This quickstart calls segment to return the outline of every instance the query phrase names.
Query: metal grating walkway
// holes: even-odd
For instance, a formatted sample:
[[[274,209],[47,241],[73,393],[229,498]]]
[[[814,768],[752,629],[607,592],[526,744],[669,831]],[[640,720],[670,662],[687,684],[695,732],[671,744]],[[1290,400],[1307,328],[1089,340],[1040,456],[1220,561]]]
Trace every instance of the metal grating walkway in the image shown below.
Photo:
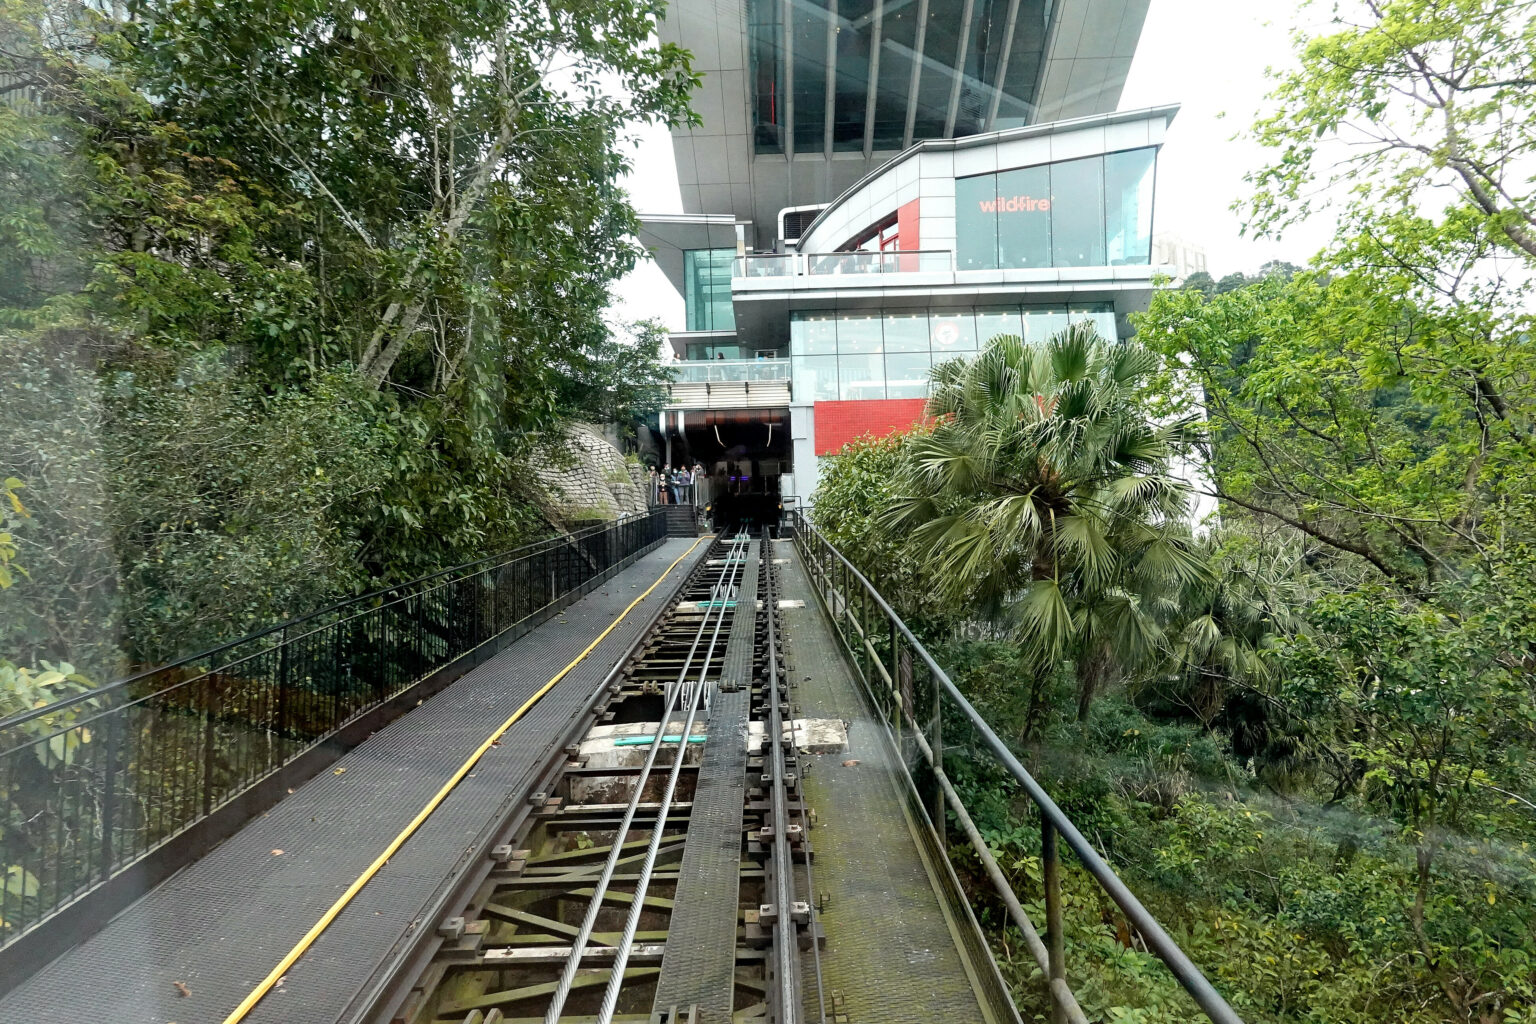
[[[206,856],[151,891],[91,937],[0,999],[0,1021],[66,1024],[104,1016],[123,1024],[218,1024],[261,981],[493,730],[586,647],[693,542],[671,538],[558,615],[373,736]],[[403,940],[428,921],[423,920],[470,855],[469,846],[512,800],[526,793],[540,767],[562,746],[573,720],[603,677],[708,549],[705,540],[489,752],[246,1019],[251,1024],[333,1024]]]
[[[820,918],[827,940],[821,958],[830,1018],[837,1004],[851,1021],[885,1024],[991,1020],[980,1004],[951,918],[937,889],[909,819],[899,765],[877,731],[884,729],[867,708],[793,545],[780,541],[773,554],[792,558],[781,574],[783,593],[805,598],[805,606],[782,611],[783,631],[796,713],[810,718],[840,718],[849,722],[847,753],[800,756],[803,788],[817,815],[814,832],[816,886],[828,899]],[[807,1019],[817,1019],[813,985],[805,985]]]
[[[654,1006],[656,1012],[697,1005],[697,1024],[731,1024],[733,1009],[737,926],[739,914],[739,875],[746,776],[746,724],[750,707],[759,569],[758,542],[753,542],[737,597],[731,633],[726,647],[722,681],[737,688],[716,692],[712,702],[706,746],[698,776],[680,874]]]

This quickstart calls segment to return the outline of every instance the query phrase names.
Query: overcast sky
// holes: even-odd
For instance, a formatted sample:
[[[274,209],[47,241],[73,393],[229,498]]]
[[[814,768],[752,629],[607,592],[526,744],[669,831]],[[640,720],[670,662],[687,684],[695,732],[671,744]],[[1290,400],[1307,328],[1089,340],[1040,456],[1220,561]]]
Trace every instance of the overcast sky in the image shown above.
[[[1172,234],[1207,250],[1209,271],[1217,277],[1232,271],[1252,271],[1271,258],[1302,264],[1328,240],[1326,226],[1314,224],[1290,231],[1283,240],[1258,242],[1240,237],[1240,221],[1230,205],[1245,194],[1244,173],[1262,164],[1264,152],[1251,143],[1233,138],[1250,125],[1269,87],[1265,68],[1291,64],[1289,34],[1297,19],[1295,0],[1153,0],[1120,105],[1123,110],[1172,103],[1182,105],[1159,157],[1155,225],[1157,235]],[[635,171],[626,184],[642,213],[682,213],[671,146],[664,128],[640,131]],[[654,264],[646,262],[618,284],[618,319],[658,318],[674,330],[682,327],[683,302]]]

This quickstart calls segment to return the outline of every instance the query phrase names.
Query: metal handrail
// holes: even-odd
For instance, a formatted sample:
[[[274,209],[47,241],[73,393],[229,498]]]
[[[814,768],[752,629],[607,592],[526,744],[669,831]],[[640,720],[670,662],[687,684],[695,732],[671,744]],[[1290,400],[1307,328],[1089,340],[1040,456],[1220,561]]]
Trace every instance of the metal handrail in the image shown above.
[[[956,270],[955,253],[951,250],[915,249],[911,250],[809,252],[749,254],[737,257],[733,264],[732,277],[739,279],[903,273],[941,273]]]
[[[502,564],[596,534],[608,528],[610,524],[603,523],[571,533],[548,538],[339,601],[327,607],[300,615],[257,631],[186,656],[26,711],[0,718],[0,736],[13,727],[62,712],[74,705],[95,702],[133,685],[186,666],[206,662],[234,649],[339,613],[345,609],[377,607],[377,602],[391,595],[397,595],[396,599],[421,591],[428,584],[451,577],[460,577],[494,562]],[[620,522],[632,517],[627,514],[619,517]]]
[[[154,672],[121,682],[112,691],[127,698],[79,706],[29,734],[13,727],[0,754],[0,808],[16,812],[0,841],[0,860],[9,881],[0,888],[0,949],[6,948],[62,911],[287,770],[322,744],[334,741],[392,704],[396,707],[425,680],[446,681],[489,645],[522,634],[666,536],[666,513],[658,509],[480,561],[334,606],[214,650],[209,663],[186,660],[162,669],[168,685],[158,685]],[[59,716],[58,703],[38,711]],[[254,652],[240,647],[264,637]]]
[[[1186,991],[1214,1024],[1244,1024],[1236,1013],[1026,769],[864,575],[824,537],[801,511],[793,512],[795,541],[813,570],[813,583],[827,589],[829,611],[835,620],[847,617],[859,634],[860,652],[871,663],[865,684],[878,672],[896,700],[896,715],[909,725],[948,802],[988,870],[988,875],[1022,932],[1047,981],[1054,1021],[1080,1024],[1084,1019],[1066,983],[1056,840],[1058,835]],[[944,772],[937,728],[932,741],[926,740],[909,699],[900,692],[898,637],[927,670],[935,686],[935,721],[940,693],[958,709],[1041,813],[1048,946],[1043,945]],[[887,671],[854,608],[871,602],[890,627],[892,667]],[[834,574],[842,576],[840,591],[833,581]]]
[[[788,381],[790,377],[790,360],[786,358],[764,358],[753,359],[721,360],[685,360],[670,364],[674,374],[671,384],[675,386],[684,384]]]

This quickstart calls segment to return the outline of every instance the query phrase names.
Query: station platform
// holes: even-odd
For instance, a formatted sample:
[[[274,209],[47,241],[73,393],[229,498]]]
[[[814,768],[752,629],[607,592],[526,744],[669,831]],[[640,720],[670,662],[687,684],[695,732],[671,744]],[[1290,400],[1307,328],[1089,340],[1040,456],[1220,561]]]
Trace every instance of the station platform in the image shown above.
[[[146,894],[85,941],[0,998],[0,1021],[59,1024],[106,1017],[121,1024],[221,1024],[313,928],[500,726],[586,650],[586,655],[517,719],[242,1021],[252,1024],[331,1024],[349,1019],[418,929],[437,926],[429,914],[451,888],[483,834],[531,791],[603,679],[708,551],[707,539],[670,538],[591,593],[375,734],[208,854]]]
[[[978,994],[986,991],[982,976],[996,967],[977,957],[963,936],[974,927],[944,894],[940,872],[946,869],[922,839],[928,823],[917,820],[907,798],[908,784],[901,760],[841,652],[840,643],[815,595],[799,552],[788,542],[777,542],[773,554],[784,560],[782,594],[805,599],[801,605],[787,604],[781,616],[796,716],[844,720],[847,725],[847,750],[830,754],[803,753],[800,760],[806,799],[818,814],[813,832],[815,899],[825,902],[819,918],[827,940],[820,959],[829,1019],[889,1023],[963,1022],[1010,1024],[1017,1019],[1010,1006],[995,1006]],[[806,985],[805,1019],[818,1021],[821,1007],[811,1001],[813,988]],[[806,956],[801,968],[808,976],[815,968]]]

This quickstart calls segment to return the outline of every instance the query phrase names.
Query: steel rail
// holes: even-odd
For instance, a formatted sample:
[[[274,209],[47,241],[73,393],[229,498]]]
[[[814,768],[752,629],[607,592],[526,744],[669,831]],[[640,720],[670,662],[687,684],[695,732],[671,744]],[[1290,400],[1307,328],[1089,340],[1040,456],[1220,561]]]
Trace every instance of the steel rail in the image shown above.
[[[423,974],[440,937],[430,930],[420,929],[414,942],[393,964],[375,973],[367,990],[361,990],[343,1013],[341,1020],[381,1022],[393,1020],[410,989]],[[670,597],[662,602],[591,692],[573,720],[569,732],[555,753],[541,768],[547,778],[555,777],[559,770],[558,765],[569,757],[562,751],[567,744],[581,741],[589,726],[589,716],[597,710],[607,692],[673,608],[674,600]],[[466,872],[436,904],[437,910],[424,914],[423,919],[438,919],[455,915],[449,910],[475,901],[474,893],[497,866],[488,854],[497,837],[508,835],[508,831],[526,810],[514,811],[510,800],[499,819],[483,831],[473,848],[485,850],[487,855],[475,869]],[[678,584],[673,596],[680,595],[694,573],[690,573]],[[536,785],[535,790],[549,788]]]
[[[812,957],[817,989],[819,1024],[827,1024],[825,989],[819,942],[813,931],[811,945]],[[812,896],[811,911],[813,925],[819,913],[815,903],[816,890],[812,863],[814,850],[808,852],[805,862],[807,892]],[[810,818],[802,784],[798,797],[798,812],[806,842],[809,842]]]
[[[859,584],[930,671],[935,682],[960,711],[1038,809],[1045,824],[1061,838],[1144,939],[1148,948],[1161,960],[1213,1024],[1245,1024],[1240,1017],[1099,854],[963,694],[867,578],[811,524],[803,512],[796,511],[796,532],[816,541],[845,571],[847,578]]]
[[[616,955],[597,1017],[597,1024],[611,1024],[623,982],[623,975],[631,951],[655,862],[661,843],[666,821],[680,776],[697,711],[702,701],[710,661],[717,648],[725,609],[723,599],[713,635],[698,676],[698,686],[689,691],[688,711],[677,752],[657,814],[656,824],[649,842],[624,930],[616,949]],[[743,531],[737,539],[743,543],[742,552],[727,564],[724,576],[732,580],[725,593],[733,587],[739,587],[739,577],[744,574],[748,537]],[[734,607],[738,610],[742,604],[739,592]],[[726,742],[737,742],[737,737],[726,737]]]
[[[803,780],[797,796],[798,814],[802,829],[803,843],[806,844],[807,854],[805,858],[806,888],[811,897],[811,921],[813,926],[819,913],[815,905],[816,886],[814,881],[813,856],[814,852],[810,845],[811,822],[805,795]],[[817,989],[819,1024],[827,1024],[825,990],[820,947],[813,930],[812,934],[811,951]],[[775,585],[764,600],[771,619],[777,611],[777,591]],[[771,636],[770,658],[776,664],[777,635],[776,630]],[[772,559],[767,562],[770,578],[772,574]]]
[[[581,962],[588,951],[588,944],[618,861],[622,857],[623,838],[630,830],[643,792],[662,746],[678,695],[681,691],[681,686],[669,686],[660,722],[644,762],[603,870],[594,887],[594,892],[582,925],[572,943],[572,953],[565,965],[545,1015],[545,1024],[555,1024],[562,1012]],[[711,589],[709,606],[701,620],[679,675],[679,684],[689,671],[703,635],[709,624],[711,611],[716,612],[716,635],[726,610],[723,597],[729,570],[732,563],[728,564]],[[675,762],[680,765],[687,748],[687,738],[685,734]],[[666,812],[658,813],[656,835],[660,834],[665,824]],[[738,536],[726,550],[733,553],[742,542]]]
[[[794,956],[796,937],[792,915],[793,893],[791,887],[793,866],[786,832],[789,819],[784,779],[783,724],[777,658],[777,634],[775,620],[776,596],[770,564],[764,601],[768,614],[767,642],[770,716],[767,741],[771,750],[774,884],[774,897],[776,908],[774,950],[779,1009],[779,1024],[797,1024],[800,1015],[794,975],[798,964]],[[769,544],[768,531],[765,526],[763,545]]]

